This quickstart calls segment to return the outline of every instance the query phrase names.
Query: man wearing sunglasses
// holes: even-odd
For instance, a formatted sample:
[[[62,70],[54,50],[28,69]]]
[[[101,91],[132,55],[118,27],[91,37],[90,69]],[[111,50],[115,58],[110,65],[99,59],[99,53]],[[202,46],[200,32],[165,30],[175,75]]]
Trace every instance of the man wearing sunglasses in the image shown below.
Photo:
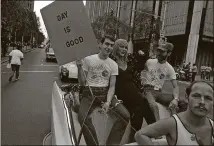
[[[141,82],[143,86],[143,93],[145,98],[147,99],[150,106],[154,114],[156,121],[160,120],[158,106],[156,102],[158,102],[165,106],[168,106],[171,111],[171,112],[175,112],[175,110],[177,110],[179,99],[179,88],[177,84],[176,77],[176,75],[174,69],[167,61],[168,58],[171,54],[174,47],[172,43],[170,43],[166,42],[161,44],[160,43],[158,47],[157,46],[156,59],[148,59],[145,65],[145,69],[141,74]],[[173,87],[173,96],[166,94],[161,93],[165,80],[170,80]]]

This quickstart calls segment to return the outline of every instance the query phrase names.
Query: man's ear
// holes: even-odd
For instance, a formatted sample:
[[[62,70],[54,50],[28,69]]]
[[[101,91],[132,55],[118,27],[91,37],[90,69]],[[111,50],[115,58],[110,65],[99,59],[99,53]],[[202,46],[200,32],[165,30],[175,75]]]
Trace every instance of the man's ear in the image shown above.
[[[187,94],[185,92],[185,98],[188,102],[189,99]]]

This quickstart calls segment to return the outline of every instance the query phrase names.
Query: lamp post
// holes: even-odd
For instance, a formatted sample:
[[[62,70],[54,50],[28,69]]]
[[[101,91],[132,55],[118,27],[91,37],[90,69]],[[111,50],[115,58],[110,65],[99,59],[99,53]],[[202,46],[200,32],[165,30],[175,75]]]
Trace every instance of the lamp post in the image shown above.
[[[165,1],[164,7],[163,18],[162,23],[162,27],[160,33],[159,45],[161,43],[163,43],[167,41],[167,38],[165,36],[165,32],[164,28],[166,16],[167,6],[169,2],[170,1]]]

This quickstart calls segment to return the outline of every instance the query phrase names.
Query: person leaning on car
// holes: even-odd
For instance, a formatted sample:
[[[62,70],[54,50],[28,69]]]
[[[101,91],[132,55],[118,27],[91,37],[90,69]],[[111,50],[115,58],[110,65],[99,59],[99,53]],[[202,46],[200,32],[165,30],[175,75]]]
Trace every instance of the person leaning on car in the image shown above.
[[[88,115],[97,107],[102,106],[104,113],[108,112],[109,108],[113,103],[113,98],[115,93],[115,89],[116,77],[118,74],[118,66],[116,62],[109,58],[109,54],[112,52],[114,43],[115,41],[113,37],[106,35],[101,40],[100,47],[99,45],[100,50],[98,54],[92,55],[85,58],[81,62],[80,60],[76,61],[78,69],[78,79],[81,86],[84,86],[82,93],[82,97],[79,110],[79,121],[81,125],[84,124],[83,131],[84,136],[88,145],[99,145],[98,138],[96,134],[96,130],[92,123],[91,118],[86,118],[85,124],[83,123],[88,111],[89,111]],[[127,110],[122,106],[117,106],[112,109],[124,119],[129,121],[130,116]],[[118,145],[122,138],[123,134],[118,134],[119,131],[114,129],[119,127],[115,127],[111,128],[115,131],[114,135],[118,138],[118,143],[113,143]],[[107,144],[113,144],[111,142],[107,140]],[[90,89],[91,89],[94,96],[94,98],[91,94]],[[92,107],[90,108],[91,103]],[[89,90],[89,87],[86,86],[90,86]]]

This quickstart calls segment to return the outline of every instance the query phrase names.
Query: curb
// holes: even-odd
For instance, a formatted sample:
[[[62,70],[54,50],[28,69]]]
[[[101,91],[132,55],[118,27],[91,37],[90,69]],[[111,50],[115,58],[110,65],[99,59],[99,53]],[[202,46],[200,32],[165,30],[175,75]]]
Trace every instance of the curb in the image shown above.
[[[36,49],[37,48],[34,48],[25,52],[22,52],[25,54],[30,52]],[[2,63],[1,64],[8,62],[10,60],[5,60],[0,62]]]

